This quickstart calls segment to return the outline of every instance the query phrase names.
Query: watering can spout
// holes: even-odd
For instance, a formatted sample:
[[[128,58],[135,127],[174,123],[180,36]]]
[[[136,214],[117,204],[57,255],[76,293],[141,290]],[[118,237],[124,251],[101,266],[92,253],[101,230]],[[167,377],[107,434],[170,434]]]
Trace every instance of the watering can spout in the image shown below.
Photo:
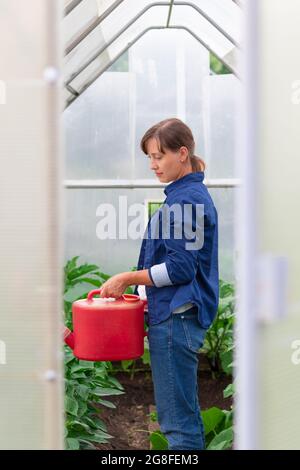
[[[65,327],[64,332],[64,340],[67,345],[73,350],[74,350],[74,335],[69,328]]]

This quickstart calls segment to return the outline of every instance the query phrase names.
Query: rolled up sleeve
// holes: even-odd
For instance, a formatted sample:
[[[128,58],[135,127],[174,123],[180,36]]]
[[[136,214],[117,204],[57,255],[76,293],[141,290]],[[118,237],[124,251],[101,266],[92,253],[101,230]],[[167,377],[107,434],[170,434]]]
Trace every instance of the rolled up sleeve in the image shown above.
[[[157,264],[152,266],[149,270],[149,275],[155,287],[160,287],[169,286],[173,284],[169,276],[168,269],[167,271],[166,263],[160,263],[162,264]]]

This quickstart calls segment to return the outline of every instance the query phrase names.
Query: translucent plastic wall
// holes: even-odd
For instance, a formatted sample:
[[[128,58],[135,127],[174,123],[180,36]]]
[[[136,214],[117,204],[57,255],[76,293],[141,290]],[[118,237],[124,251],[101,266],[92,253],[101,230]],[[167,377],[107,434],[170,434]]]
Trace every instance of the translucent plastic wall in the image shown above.
[[[122,179],[133,178],[133,161],[131,157],[134,126],[132,120],[133,97],[134,84],[132,75],[125,72],[106,72],[81,96],[64,112],[64,118],[66,137],[66,161],[65,178],[70,179]]]
[[[204,158],[208,163],[207,178],[234,178],[233,156],[234,152],[234,123],[236,106],[235,97],[238,81],[233,75],[221,76],[211,76],[209,70],[209,52],[185,31],[148,31],[129,51],[128,72],[105,72],[99,79],[68,107],[64,113],[67,155],[65,176],[68,184],[81,183],[85,180],[99,180],[118,184],[130,180],[133,184],[142,181],[147,184],[159,183],[149,166],[148,158],[139,149],[140,139],[149,126],[167,117],[180,117],[191,127],[196,141],[196,153]],[[104,202],[114,204],[118,213],[119,196],[128,196],[128,205],[137,202],[147,204],[147,200],[164,200],[163,188],[141,188],[135,189],[111,187],[102,189],[80,188],[66,189],[67,204],[66,213],[65,258],[81,254],[81,259],[97,263],[103,271],[112,274],[129,269],[136,265],[141,240],[101,240],[97,238],[96,229],[99,218],[96,213],[99,205]],[[233,189],[213,188],[211,192],[219,212],[220,226],[220,239],[221,277],[232,280],[234,276],[233,211]]]
[[[84,0],[77,2],[68,2],[63,23],[64,37],[66,45],[66,53],[64,70],[65,96],[69,103],[93,83],[126,49],[137,41],[147,31],[159,28],[180,29],[186,31],[223,62],[232,71],[238,75],[239,61],[239,45],[241,41],[241,23],[242,11],[236,3],[231,0],[194,0],[190,2],[172,2],[141,0],[137,1],[129,0]]]
[[[240,123],[239,133],[243,138],[243,146],[237,156],[241,164],[243,186],[239,196],[238,227],[242,261],[238,263],[238,309],[236,335],[236,363],[235,440],[237,449],[287,450],[300,448],[300,291],[299,287],[300,267],[299,235],[300,229],[299,207],[300,193],[299,179],[300,163],[299,157],[300,139],[299,125],[300,121],[300,70],[299,51],[300,33],[299,26],[300,4],[298,0],[283,2],[279,0],[248,1],[245,84],[246,120]]]
[[[130,69],[135,77],[136,84],[134,92],[134,113],[133,117],[135,130],[134,152],[135,156],[135,178],[155,178],[154,173],[148,169],[148,161],[142,153],[139,147],[140,139],[146,130],[156,122],[169,117],[178,117],[189,124],[193,130],[196,143],[196,153],[203,154],[204,150],[204,99],[203,82],[209,73],[209,53],[192,37],[184,31],[156,31],[148,33],[130,49]]]
[[[59,132],[58,125],[61,109],[57,68],[59,64],[59,39],[56,28],[60,20],[61,3],[53,0],[30,0],[23,2],[16,0],[1,1],[0,30],[0,49],[1,61],[0,86],[4,92],[0,98],[0,122],[1,134],[0,145],[1,163],[0,182],[1,200],[0,209],[1,231],[0,256],[1,272],[0,357],[0,449],[61,449],[63,445],[62,419],[62,364],[60,328],[61,324],[61,260],[59,191],[62,175],[59,171],[62,160],[59,150]]]
[[[235,164],[236,127],[238,116],[240,112],[238,99],[241,86],[240,81],[232,74],[226,75],[211,75],[206,78],[203,83],[204,107],[202,112],[204,116],[205,130],[204,138],[205,146],[205,160],[207,165],[206,178],[220,178],[224,179],[237,177],[237,170]]]
[[[261,400],[258,412],[260,432],[260,447],[266,449],[300,449],[299,423],[300,419],[300,291],[299,287],[300,267],[299,235],[300,229],[299,207],[300,195],[299,177],[300,119],[299,81],[300,73],[299,49],[300,35],[299,25],[300,5],[297,0],[291,0],[284,4],[278,0],[267,0],[259,5],[259,14],[262,20],[259,32],[263,46],[261,50],[261,61],[269,67],[262,67],[259,74],[260,84],[262,94],[259,131],[259,149],[261,158],[257,161],[259,170],[258,189],[260,197],[259,212],[259,248],[265,273],[263,291],[269,290],[269,296],[261,295],[260,304],[260,313],[270,321],[259,332],[261,366],[259,380],[259,389]]]

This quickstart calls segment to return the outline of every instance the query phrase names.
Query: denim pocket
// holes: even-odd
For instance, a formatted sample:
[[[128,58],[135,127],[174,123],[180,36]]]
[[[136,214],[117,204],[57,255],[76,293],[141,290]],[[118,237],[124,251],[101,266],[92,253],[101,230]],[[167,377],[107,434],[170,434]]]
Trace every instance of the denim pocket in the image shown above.
[[[204,340],[207,330],[201,327],[197,317],[197,313],[191,312],[184,313],[181,314],[181,320],[183,327],[188,348],[193,352],[197,353],[203,345]]]

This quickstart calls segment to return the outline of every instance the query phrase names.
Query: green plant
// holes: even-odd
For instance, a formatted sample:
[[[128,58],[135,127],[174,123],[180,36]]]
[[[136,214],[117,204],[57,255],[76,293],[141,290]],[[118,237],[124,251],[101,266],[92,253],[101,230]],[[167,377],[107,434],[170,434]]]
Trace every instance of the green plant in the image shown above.
[[[163,202],[162,200],[161,202],[155,201],[149,201],[148,204],[148,219],[150,219],[158,209],[162,206]]]
[[[214,376],[223,371],[228,374],[232,374],[234,342],[233,332],[235,313],[235,306],[234,289],[233,284],[220,280],[219,285],[219,304],[216,318],[207,332],[202,350],[205,353],[210,365],[212,372]]]
[[[65,323],[68,328],[72,329],[72,303],[76,300],[86,298],[89,291],[96,288],[100,288],[103,283],[108,280],[111,276],[100,271],[99,266],[85,263],[80,265],[77,264],[79,257],[78,255],[67,262],[64,268],[64,301]],[[125,293],[132,293],[133,289],[129,286],[125,291]],[[135,266],[132,270],[136,270]]]
[[[153,422],[157,422],[157,413],[156,411],[152,411],[148,416],[149,416],[151,421]]]
[[[109,377],[111,367],[109,362],[98,362],[82,361],[75,358],[70,350],[65,346],[65,439],[67,449],[92,448],[96,448],[95,443],[105,443],[114,436],[109,435],[105,425],[98,415],[101,413],[101,406],[115,408],[114,404],[106,399],[107,396],[118,395],[124,393],[122,385],[113,377]]]
[[[139,368],[138,370],[136,366],[137,362],[135,359],[131,360],[125,360],[121,361],[121,365],[122,369],[121,370],[130,374],[130,378],[133,379],[136,372],[145,372],[149,370],[150,362],[150,355],[148,346],[145,343],[144,349],[144,353],[142,357],[141,355],[141,360],[144,365],[149,367]],[[114,371],[116,372],[119,370],[116,368],[114,368]]]
[[[150,434],[151,450],[168,450],[168,442],[167,440],[161,431],[155,431]]]
[[[122,386],[114,377],[110,376],[113,370],[111,362],[99,362],[81,361],[74,357],[69,348],[65,346],[64,351],[65,379],[65,440],[67,449],[94,448],[96,443],[104,443],[113,437],[107,433],[106,427],[99,415],[102,406],[115,408],[114,404],[103,397],[125,393]],[[85,264],[78,265],[78,255],[66,263],[64,270],[64,303],[65,323],[72,330],[72,303],[79,298],[85,298],[90,288],[99,288],[110,276],[102,273],[97,265]]]
[[[233,430],[233,409],[227,410],[222,410],[217,407],[212,407],[201,412],[204,427],[206,446],[206,450],[222,450],[229,449],[232,447],[234,435]],[[161,431],[160,430],[150,433],[151,450],[168,450],[168,444],[167,440]],[[224,398],[227,398],[233,395],[234,391],[233,384],[229,384],[225,389],[223,393]],[[152,412],[149,416],[152,421],[157,421],[157,412]]]
[[[77,265],[79,257],[78,255],[67,262],[64,268],[64,301],[65,323],[68,328],[72,329],[72,303],[76,300],[87,297],[89,290],[99,288],[104,282],[110,278],[110,276],[101,272],[97,265],[84,263],[85,264]]]
[[[145,338],[144,343],[144,353],[141,357],[140,359],[145,366],[146,367],[137,369],[136,364],[137,364],[137,360],[133,359],[134,360],[125,360],[121,361],[121,365],[122,369],[121,370],[130,374],[130,378],[133,379],[135,372],[145,372],[150,370],[150,354],[149,349],[148,340],[149,339]],[[117,371],[117,368],[113,370]],[[146,325],[143,326],[146,327]]]
[[[217,407],[212,407],[207,410],[202,411],[201,414],[203,421],[205,433],[206,446],[207,450],[222,450],[229,449],[232,447],[234,435],[233,430],[233,409],[227,410],[222,410]],[[229,384],[225,389],[223,393],[224,398],[227,398],[233,395],[234,391],[233,384]]]
[[[228,74],[232,73],[214,54],[210,53],[210,69],[216,74]]]

